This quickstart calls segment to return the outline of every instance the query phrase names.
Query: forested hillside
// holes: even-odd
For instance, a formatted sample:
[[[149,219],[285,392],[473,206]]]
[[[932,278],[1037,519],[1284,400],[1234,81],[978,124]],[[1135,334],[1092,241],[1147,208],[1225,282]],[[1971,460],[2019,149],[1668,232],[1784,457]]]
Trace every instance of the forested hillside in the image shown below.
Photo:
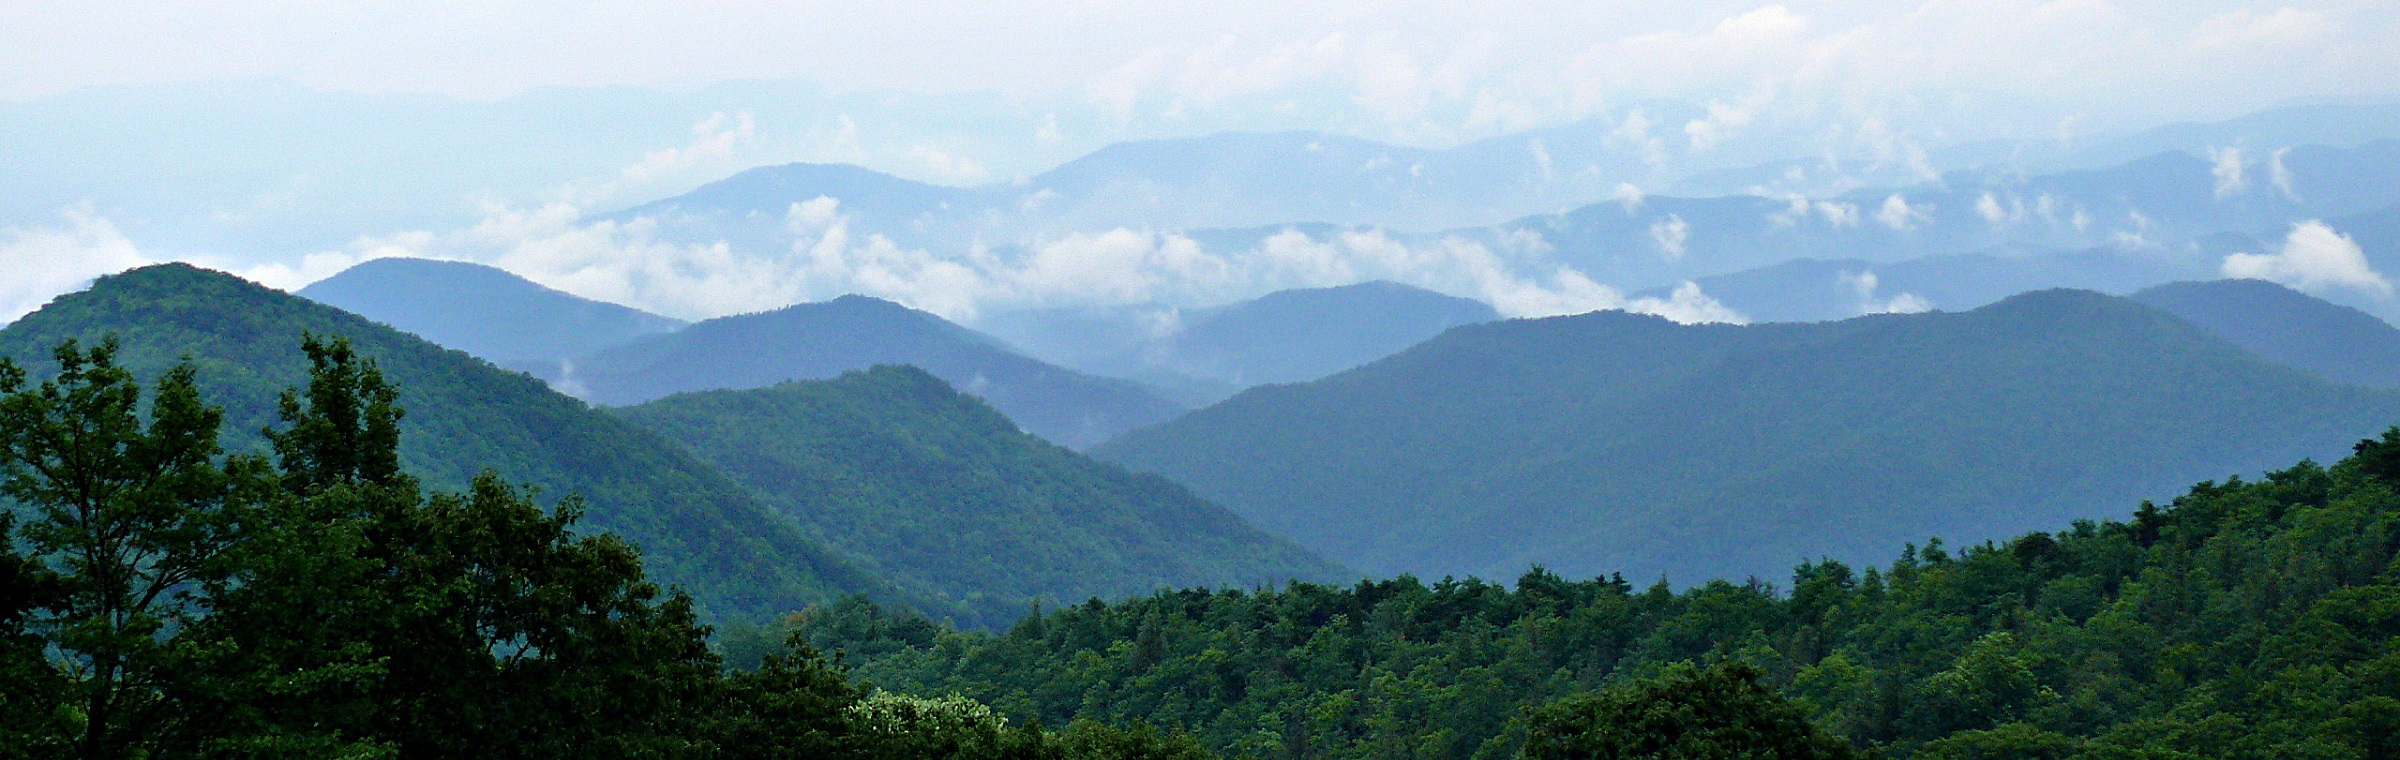
[[[704,321],[670,334],[646,337],[576,360],[574,374],[558,379],[559,385],[599,404],[628,405],[687,391],[756,388],[790,380],[822,379],[880,364],[917,365],[965,391],[986,400],[1028,431],[1068,446],[1088,446],[1127,430],[1168,419],[1182,409],[1131,382],[1077,373],[1013,353],[993,339],[928,314],[875,298],[847,296],[826,302]]]
[[[219,273],[181,265],[160,265],[102,278],[87,291],[69,294],[0,331],[0,353],[38,374],[48,371],[52,348],[68,338],[91,344],[113,335],[122,343],[121,363],[141,377],[154,377],[180,358],[189,358],[210,401],[225,406],[229,448],[258,451],[264,444],[256,433],[276,421],[278,394],[305,381],[310,363],[300,350],[303,335],[343,336],[399,385],[409,414],[402,420],[401,464],[432,487],[457,490],[488,468],[508,482],[535,486],[545,501],[577,493],[587,502],[590,526],[617,533],[640,548],[658,578],[688,588],[712,615],[740,618],[776,614],[838,593],[886,590],[886,583],[825,552],[750,497],[743,488],[662,438],[550,390],[540,382],[324,305]]]
[[[1079,605],[1023,621],[1007,634],[951,633],[854,601],[793,617],[787,624],[816,646],[843,653],[862,679],[889,689],[970,695],[1020,720],[1145,718],[1186,725],[1228,756],[1358,758],[1507,758],[1560,711],[1527,712],[1552,700],[1614,687],[1645,727],[1711,719],[1730,707],[1706,694],[1661,693],[1650,677],[1691,684],[1679,661],[1749,663],[1822,730],[1895,758],[2387,758],[2400,748],[2400,428],[2331,467],[2305,462],[2258,478],[2199,484],[2161,508],[2143,502],[2129,520],[2083,521],[1994,543],[1908,545],[1884,565],[1859,568],[1836,561],[1799,564],[1788,585],[1713,581],[1680,591],[1613,576],[1576,582],[1536,569],[1509,586],[1470,579],[1426,583],[1408,576],[1344,587],[1300,584],[1263,592],[1189,590],[1120,603]],[[1666,735],[1637,738],[1656,748],[1675,740]],[[1682,698],[1698,705],[1655,708]]]
[[[878,576],[970,610],[961,623],[1001,628],[1026,614],[1034,599],[1058,604],[1136,596],[1164,587],[1252,587],[1294,580],[1343,580],[1351,574],[1160,477],[1129,473],[1026,434],[991,407],[915,367],[882,366],[823,381],[791,382],[754,390],[688,393],[614,411],[621,418],[681,443],[702,460],[718,466],[810,536],[847,551]]]
[[[2327,456],[2400,417],[2400,394],[2335,384],[2263,360],[2169,315],[2127,300],[2077,290],[2030,293],[1972,312],[1874,316],[1827,324],[1681,325],[1618,311],[1461,327],[1387,360],[1309,384],[1265,387],[1099,448],[1101,457],[1168,476],[1327,557],[1374,574],[1513,576],[1536,562],[1573,576],[1618,571],[1640,582],[1772,575],[1800,560],[1824,557],[1860,561],[1927,534],[1974,541],[2122,510],[2204,479],[2259,471],[2307,456]]]
[[[980,704],[956,696],[923,698],[858,688],[835,663],[802,645],[776,646],[748,672],[726,672],[688,595],[649,580],[639,550],[614,535],[584,532],[578,502],[548,506],[487,472],[463,490],[431,489],[402,469],[400,395],[382,369],[345,340],[308,337],[299,346],[309,366],[304,383],[281,394],[267,452],[224,451],[225,413],[199,385],[197,365],[180,361],[147,379],[127,370],[116,341],[57,343],[42,377],[1,356],[0,363],[0,556],[0,759],[219,757],[370,758],[740,758],[1026,760],[1198,760],[1207,754],[1187,734],[1079,723],[1057,732],[1007,721]]]

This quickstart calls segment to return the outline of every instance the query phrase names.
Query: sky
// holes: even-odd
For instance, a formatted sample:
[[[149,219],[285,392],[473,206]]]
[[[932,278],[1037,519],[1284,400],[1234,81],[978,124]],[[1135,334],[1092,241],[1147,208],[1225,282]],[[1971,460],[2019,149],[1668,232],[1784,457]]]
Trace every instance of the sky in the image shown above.
[[[1316,129],[1430,148],[1622,112],[1658,98],[1692,104],[1701,115],[1657,129],[1687,151],[1732,150],[1762,134],[1864,137],[1923,149],[1993,137],[2066,139],[2181,120],[2220,119],[2287,103],[2400,101],[2400,5],[2383,0],[2259,3],[2194,0],[1974,0],[1447,2],[1316,0],[1216,4],[1094,0],[991,2],[707,2],[148,0],[141,2],[21,0],[0,5],[0,137],[16,143],[17,184],[0,175],[0,265],[15,284],[0,287],[0,319],[25,311],[60,289],[131,262],[180,258],[220,264],[290,288],[376,252],[431,253],[406,241],[460,240],[512,218],[576,218],[670,194],[749,166],[797,160],[851,162],[925,181],[964,185],[1010,181],[1116,140],[1236,130]],[[253,133],[206,123],[218,112],[234,123],[291,122],[288,133]]]

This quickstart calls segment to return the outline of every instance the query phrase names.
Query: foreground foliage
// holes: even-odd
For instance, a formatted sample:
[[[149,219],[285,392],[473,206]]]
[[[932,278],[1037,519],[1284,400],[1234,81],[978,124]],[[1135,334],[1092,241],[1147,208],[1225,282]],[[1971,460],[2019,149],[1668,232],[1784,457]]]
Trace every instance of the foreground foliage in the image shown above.
[[[1341,587],[1301,584],[1265,591],[1175,591],[1115,604],[1093,602],[1029,618],[1005,634],[945,631],[857,600],[813,609],[785,623],[805,642],[844,655],[867,681],[904,692],[965,694],[1012,716],[1047,721],[1149,719],[1188,727],[1221,752],[1271,757],[1703,757],[1714,751],[1598,751],[1600,738],[1559,727],[1652,725],[1659,708],[1626,696],[1649,688],[1653,698],[1716,692],[1712,705],[1758,702],[1747,721],[1768,720],[1779,709],[1727,681],[1660,691],[1644,679],[1692,678],[1689,661],[1748,666],[1820,730],[1893,757],[1962,758],[2400,758],[2400,428],[2330,468],[2306,461],[2258,480],[2200,484],[2165,508],[2144,504],[2129,522],[2092,522],[1953,551],[1937,541],[1907,549],[1887,567],[1857,570],[1834,561],[1799,566],[1789,588],[1715,581],[1678,592],[1662,584],[1639,590],[1616,577],[1574,583],[1537,569],[1508,586],[1468,579],[1425,584],[1408,577]],[[1690,733],[1702,748],[1724,731]],[[1659,737],[1647,729],[1618,738]]]
[[[168,371],[148,394],[116,360],[117,344],[59,346],[56,376],[34,384],[18,366],[0,359],[0,473],[11,510],[0,513],[0,757],[444,757],[1174,758],[1201,753],[1190,736],[1083,722],[1056,733],[1008,722],[964,698],[928,700],[861,690],[834,663],[804,647],[774,653],[754,672],[727,675],[688,596],[647,581],[637,551],[613,535],[577,533],[581,505],[571,498],[549,510],[488,472],[463,491],[426,494],[400,467],[398,393],[346,341],[305,343],[313,370],[307,387],[280,397],[281,426],[264,431],[274,456],[226,455],[217,440],[223,412],[204,403],[189,364]]]

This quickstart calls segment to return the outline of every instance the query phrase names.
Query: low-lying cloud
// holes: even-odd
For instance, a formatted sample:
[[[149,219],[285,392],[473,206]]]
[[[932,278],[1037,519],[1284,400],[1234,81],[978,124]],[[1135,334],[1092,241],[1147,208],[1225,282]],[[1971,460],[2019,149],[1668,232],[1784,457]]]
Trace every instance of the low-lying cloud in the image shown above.
[[[156,262],[145,256],[108,221],[85,209],[70,209],[62,213],[64,226],[0,229],[0,324],[11,322],[39,308],[59,294],[80,288],[94,278]]]
[[[2315,220],[2294,224],[2279,251],[2273,253],[2239,253],[2227,256],[2222,263],[2221,272],[2225,277],[2268,280],[2306,291],[2320,291],[2336,288],[2361,290],[2389,297],[2395,292],[2391,281],[2373,268],[2359,245],[2352,239],[2320,221]]]
[[[1288,228],[1238,250],[1212,250],[1182,233],[1128,228],[1076,233],[1013,246],[941,251],[906,246],[880,234],[859,231],[838,199],[822,197],[790,205],[784,217],[789,244],[763,247],[676,239],[657,218],[588,219],[572,204],[557,203],[535,208],[492,207],[474,228],[446,234],[415,234],[367,239],[321,258],[328,262],[401,255],[481,261],[570,293],[693,320],[763,310],[854,293],[886,298],[968,324],[997,311],[1026,308],[1149,305],[1180,307],[1215,305],[1287,289],[1387,280],[1485,301],[1507,316],[1526,318],[1620,308],[1684,321],[1742,322],[1745,318],[1688,284],[1661,298],[1632,298],[1550,258],[1550,245],[1531,231],[1488,238],[1401,238],[1375,229],[1313,233]]]
[[[2214,182],[2214,197],[2220,201],[2239,194],[2248,188],[2242,151],[2237,147],[2220,148],[2210,148],[2208,152],[2211,165],[2211,172]]]

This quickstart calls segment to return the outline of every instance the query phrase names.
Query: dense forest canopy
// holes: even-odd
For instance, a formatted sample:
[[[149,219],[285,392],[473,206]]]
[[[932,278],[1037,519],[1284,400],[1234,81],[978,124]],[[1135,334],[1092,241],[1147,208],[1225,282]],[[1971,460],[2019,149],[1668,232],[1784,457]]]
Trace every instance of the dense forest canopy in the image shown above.
[[[2306,461],[2258,479],[2202,483],[2163,507],[2143,503],[2129,521],[2078,521],[2064,529],[1956,548],[1932,539],[1878,568],[1823,561],[1798,566],[1789,584],[1714,581],[1678,591],[1664,584],[1637,586],[1615,576],[1577,582],[1537,569],[1506,585],[1472,579],[1425,582],[1405,576],[1344,587],[1300,583],[1268,591],[1184,590],[1111,604],[1097,600],[1026,619],[1008,633],[946,632],[858,600],[793,616],[784,626],[817,647],[842,654],[864,681],[905,692],[966,694],[1021,720],[1146,719],[1188,727],[1221,753],[1265,757],[1514,757],[1707,757],[1713,754],[1564,754],[1525,743],[1577,713],[1545,704],[1673,676],[1684,663],[1734,663],[1753,669],[1822,731],[1895,758],[2400,758],[2400,428],[2329,467]]]

